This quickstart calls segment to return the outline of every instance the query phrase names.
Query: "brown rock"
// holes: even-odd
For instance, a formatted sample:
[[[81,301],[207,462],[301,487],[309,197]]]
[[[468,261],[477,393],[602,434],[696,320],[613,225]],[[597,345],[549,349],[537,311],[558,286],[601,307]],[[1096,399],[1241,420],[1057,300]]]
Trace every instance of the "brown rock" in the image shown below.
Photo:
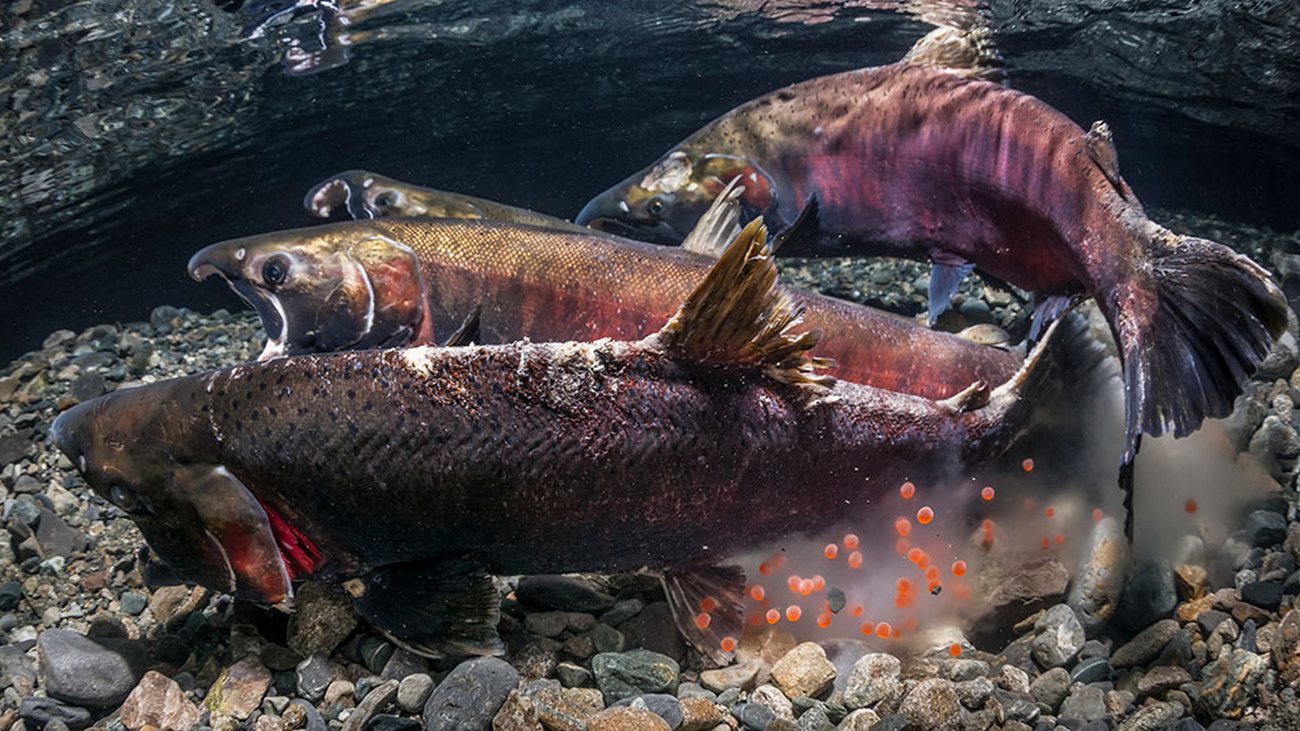
[[[708,731],[714,728],[723,721],[725,711],[710,699],[700,697],[691,697],[680,700],[683,716],[683,721],[676,731]]]
[[[803,696],[810,697],[819,697],[831,688],[836,675],[835,667],[828,659],[824,649],[816,643],[805,642],[792,649],[773,665],[771,672],[773,682],[790,698]]]
[[[756,679],[763,666],[756,659],[723,668],[704,671],[700,673],[700,683],[707,689],[716,693],[731,688],[738,688],[744,690],[752,690],[756,684]]]
[[[168,625],[181,620],[200,607],[207,598],[208,591],[201,587],[189,587],[181,585],[161,587],[152,592],[149,601],[149,608],[156,621],[162,624]]]
[[[954,731],[961,726],[962,710],[958,696],[950,681],[936,678],[929,678],[919,682],[908,692],[899,708],[899,713],[908,718],[909,727],[931,731]]]
[[[585,731],[587,720],[604,708],[603,694],[596,688],[561,688],[548,684],[555,681],[541,681],[536,684],[530,684],[523,692],[532,702],[537,711],[537,715],[543,726],[550,731]]]
[[[272,675],[257,657],[247,657],[223,671],[213,684],[204,702],[205,707],[215,716],[227,716],[244,721],[259,706],[272,681]]]
[[[764,625],[756,629],[747,628],[739,644],[736,657],[738,662],[754,660],[759,662],[768,669],[797,645],[795,638],[785,630],[769,625]]]
[[[492,720],[492,731],[542,731],[543,727],[536,708],[531,700],[520,693],[518,689],[512,689],[504,702]]]
[[[1284,616],[1273,636],[1271,652],[1273,660],[1278,669],[1281,680],[1288,686],[1300,681],[1300,610],[1293,609]]]
[[[1205,596],[1208,588],[1208,572],[1204,567],[1190,564],[1180,564],[1174,568],[1177,590],[1180,598],[1186,601],[1197,599]]]
[[[1032,560],[1027,562],[1009,561],[1004,565],[995,565],[981,572],[980,592],[991,610],[976,626],[1009,626],[1039,610],[1060,602],[1064,598],[1069,582],[1069,573],[1057,559],[1048,557]]]
[[[1203,685],[1197,702],[1203,714],[1211,717],[1235,719],[1240,718],[1247,707],[1254,703],[1260,680],[1267,669],[1267,661],[1255,654],[1241,649],[1225,650],[1218,659],[1206,666],[1202,671]]]
[[[618,706],[603,710],[591,718],[588,723],[588,731],[672,731],[671,727],[662,718],[650,711],[626,706]]]
[[[120,719],[129,731],[139,731],[147,726],[164,731],[185,731],[197,724],[201,716],[199,708],[189,700],[176,682],[155,671],[148,671],[124,702],[120,711]]]
[[[1112,667],[1121,668],[1146,664],[1157,657],[1160,652],[1179,630],[1178,622],[1171,619],[1163,619],[1140,632],[1130,641],[1116,650],[1110,660]]]
[[[1244,625],[1246,621],[1253,620],[1257,626],[1262,626],[1266,624],[1271,620],[1273,616],[1269,611],[1244,601],[1235,603],[1229,611],[1237,622]]]
[[[1207,595],[1179,604],[1174,612],[1179,622],[1186,623],[1192,622],[1204,612],[1212,609],[1214,604],[1214,597]]]
[[[289,648],[304,658],[318,651],[329,656],[342,641],[348,637],[357,626],[358,620],[349,598],[344,593],[324,584],[309,582],[299,587],[295,597],[296,610],[290,623],[287,643]]]
[[[1177,666],[1157,666],[1152,668],[1137,681],[1138,697],[1151,696],[1158,696],[1165,692],[1179,687],[1184,683],[1190,682],[1192,679],[1187,670]]]

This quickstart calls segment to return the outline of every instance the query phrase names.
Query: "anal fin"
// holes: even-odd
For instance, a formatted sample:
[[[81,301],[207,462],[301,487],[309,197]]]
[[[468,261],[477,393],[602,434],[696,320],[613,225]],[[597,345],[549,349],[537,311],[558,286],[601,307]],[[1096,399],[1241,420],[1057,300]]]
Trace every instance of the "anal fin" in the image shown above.
[[[678,629],[691,645],[705,657],[720,667],[729,662],[733,654],[722,649],[722,641],[724,637],[740,638],[743,630],[743,597],[745,578],[743,570],[737,566],[705,566],[664,572],[661,578],[674,621]]]
[[[958,290],[962,282],[974,269],[974,265],[958,258],[942,259],[937,257],[932,261],[928,292],[928,324],[933,327],[940,315],[949,308],[953,297]]]
[[[417,654],[432,657],[467,655],[500,655],[504,648],[497,632],[497,624],[500,613],[500,598],[493,582],[478,563],[462,558],[445,558],[418,562],[382,566],[344,583],[358,614],[387,635],[397,644]]]

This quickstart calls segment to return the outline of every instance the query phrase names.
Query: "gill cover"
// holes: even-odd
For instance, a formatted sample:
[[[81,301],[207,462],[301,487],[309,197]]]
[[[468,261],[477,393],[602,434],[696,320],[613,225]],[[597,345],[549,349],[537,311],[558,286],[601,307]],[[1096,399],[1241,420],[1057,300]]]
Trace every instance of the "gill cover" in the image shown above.
[[[189,271],[196,280],[219,273],[241,297],[259,312],[269,340],[259,360],[285,355],[422,344],[432,341],[432,322],[427,315],[426,292],[416,256],[410,248],[358,222],[292,230],[218,243],[197,252],[189,263]]]

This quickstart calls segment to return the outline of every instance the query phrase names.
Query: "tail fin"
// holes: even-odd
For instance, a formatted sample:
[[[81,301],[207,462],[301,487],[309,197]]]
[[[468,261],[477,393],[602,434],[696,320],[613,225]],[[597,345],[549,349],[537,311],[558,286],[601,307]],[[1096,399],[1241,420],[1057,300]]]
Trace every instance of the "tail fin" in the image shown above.
[[[1133,281],[1117,300],[1116,311],[1107,313],[1122,352],[1125,385],[1126,419],[1123,463],[1130,464],[1137,451],[1139,434],[1185,436],[1196,430],[1205,419],[1228,416],[1235,398],[1287,326],[1286,299],[1267,271],[1249,258],[1206,239],[1176,235],[1157,227],[1149,242],[1150,278]]]

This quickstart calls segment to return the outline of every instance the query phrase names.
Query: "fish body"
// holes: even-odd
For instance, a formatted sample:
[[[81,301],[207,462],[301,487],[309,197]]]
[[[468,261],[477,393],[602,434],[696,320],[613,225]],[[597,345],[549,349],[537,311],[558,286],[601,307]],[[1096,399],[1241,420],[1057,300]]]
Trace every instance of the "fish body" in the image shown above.
[[[821,233],[807,250],[789,253],[885,254],[932,259],[931,316],[938,316],[970,265],[1039,296],[1038,325],[1074,296],[1092,296],[1109,322],[1124,361],[1127,404],[1125,463],[1131,463],[1141,433],[1187,435],[1207,417],[1226,417],[1241,386],[1285,328],[1285,301],[1265,270],[1244,256],[1204,239],[1176,235],[1150,220],[1120,173],[1109,131],[1101,123],[1086,132],[1066,116],[1032,96],[924,61],[916,52],[903,62],[826,76],[780,89],[736,108],[691,135],[650,166],[592,200],[575,220],[585,224],[611,223],[621,232],[639,229],[655,240],[673,239],[725,180],[741,175],[746,206],[777,229],[789,224],[811,198],[818,205]]]
[[[66,411],[52,426],[53,439],[100,493],[131,514],[163,560],[189,568],[189,576],[245,597],[280,603],[292,595],[292,579],[311,577],[345,586],[361,613],[408,645],[430,653],[495,650],[493,592],[483,589],[487,575],[594,570],[709,571],[728,555],[779,536],[812,530],[861,510],[903,478],[938,477],[1000,453],[1023,426],[1042,376],[1040,345],[1013,379],[993,390],[977,385],[943,403],[818,376],[808,355],[817,335],[795,333],[798,306],[773,285],[775,273],[757,226],[750,226],[665,327],[641,340],[371,350],[280,358],[117,392]],[[737,621],[743,577],[710,590]],[[694,618],[695,604],[678,602],[677,616]]]
[[[656,330],[703,279],[716,259],[678,249],[596,235],[486,220],[391,218],[337,223],[238,239],[209,246],[192,257],[189,270],[198,278],[218,272],[260,309],[271,339],[266,352],[273,355],[323,351],[322,342],[336,344],[366,330],[365,341],[398,344],[432,343],[432,334],[451,332],[469,310],[481,305],[480,328],[484,342],[638,339]],[[857,304],[791,289],[788,294],[804,309],[805,323],[823,333],[819,353],[837,362],[829,372],[841,379],[935,399],[948,398],[974,382],[1002,383],[1019,369],[1023,354],[982,345],[922,327],[909,320]],[[348,337],[327,336],[327,313],[352,311],[354,320],[342,329]],[[275,285],[268,284],[263,271],[273,261],[286,276]],[[423,300],[411,289],[417,278],[382,273],[417,271]],[[352,303],[350,308],[322,308],[322,303],[343,299]],[[365,259],[358,266],[341,266],[338,260]],[[424,312],[408,306],[415,301],[427,301]],[[363,313],[375,311],[367,332]],[[377,332],[385,326],[398,326],[398,333]],[[340,281],[338,273],[351,274],[351,280]],[[388,307],[389,299],[406,304]]]

